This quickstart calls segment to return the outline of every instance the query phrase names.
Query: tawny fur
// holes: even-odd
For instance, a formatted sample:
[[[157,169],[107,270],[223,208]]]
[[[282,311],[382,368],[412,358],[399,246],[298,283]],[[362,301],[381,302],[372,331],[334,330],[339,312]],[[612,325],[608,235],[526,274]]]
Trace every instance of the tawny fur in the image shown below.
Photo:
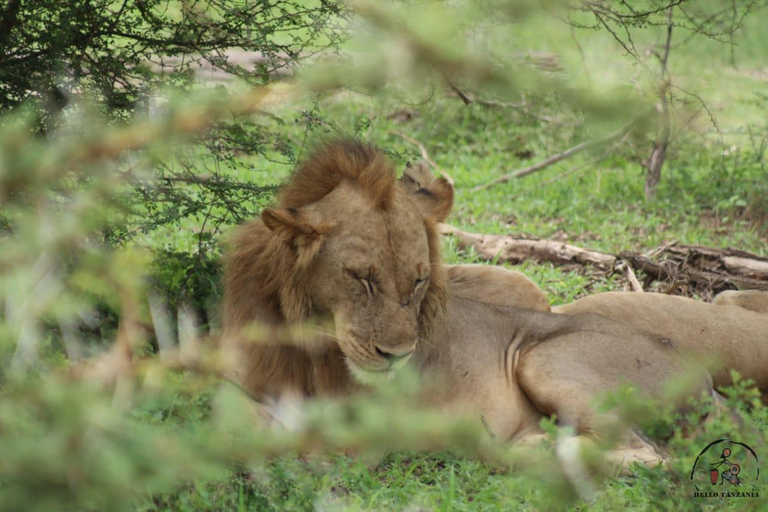
[[[719,306],[737,306],[761,314],[768,314],[768,292],[755,290],[729,290],[721,293],[716,296],[712,304]]]
[[[670,339],[678,349],[710,370],[716,387],[720,388],[732,385],[731,370],[735,370],[744,378],[752,379],[764,393],[768,393],[768,316],[746,308],[728,304],[713,304],[688,298],[657,293],[615,292],[606,292],[585,297],[571,303],[553,308],[553,312],[560,314],[572,314],[595,313],[624,323],[631,329],[641,330],[663,338]]]

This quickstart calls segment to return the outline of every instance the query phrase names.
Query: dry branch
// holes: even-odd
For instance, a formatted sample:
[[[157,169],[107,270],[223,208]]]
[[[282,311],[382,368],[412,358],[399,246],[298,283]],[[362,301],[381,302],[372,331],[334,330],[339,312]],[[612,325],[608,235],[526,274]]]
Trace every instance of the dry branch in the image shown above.
[[[465,105],[470,105],[474,101],[470,98],[458,88],[445,72],[441,70],[441,73],[450,89],[454,91],[458,95]]]
[[[418,147],[422,156],[422,159],[428,163],[430,167],[441,173],[441,175],[453,185],[454,181],[448,174],[441,170],[437,163],[432,160],[423,143],[403,133],[394,131],[388,131],[389,134],[397,136],[410,143]]]
[[[683,284],[688,284],[690,289],[707,295],[730,289],[745,289],[768,290],[768,258],[742,251],[672,243],[666,244],[646,254],[625,251],[616,255],[584,248],[556,241],[519,238],[507,235],[486,235],[466,232],[447,225],[441,225],[442,234],[456,237],[461,248],[473,247],[480,258],[490,261],[517,263],[524,261],[547,262],[558,265],[575,264],[594,267],[606,271],[623,270],[633,291],[642,291],[643,287],[634,272],[642,272],[646,277],[646,286],[653,281],[661,281],[679,288]],[[623,264],[627,267],[626,271],[619,268]]]
[[[548,185],[558,180],[575,173],[590,167],[602,161],[608,157],[613,149],[626,139],[626,135],[625,138],[616,143],[601,155],[584,163],[569,169],[543,182],[542,186]]]
[[[470,190],[473,192],[483,190],[495,185],[505,183],[513,179],[522,177],[544,169],[556,163],[589,149],[602,146],[616,141],[620,141],[629,134],[636,125],[638,121],[634,120],[625,126],[619,131],[603,138],[593,140],[584,142],[557,154],[551,156],[540,162],[528,167],[507,174],[482,185],[477,186]]]
[[[403,133],[394,131],[390,131],[386,133],[397,136],[410,143],[418,147],[422,156],[422,159],[426,161],[432,168],[438,171],[440,170],[438,165],[432,160],[424,145],[422,143]]]
[[[517,103],[497,101],[498,100],[481,99],[475,98],[474,103],[484,106],[502,108],[509,108],[517,110],[521,112],[525,115],[548,123],[554,122],[556,119],[551,116],[543,114],[534,114],[531,110],[531,108],[524,103]]]
[[[642,292],[644,291],[643,287],[638,280],[634,271],[631,265],[627,262],[622,260],[617,266],[617,270],[620,270],[623,274],[627,283],[627,290],[635,292]]]

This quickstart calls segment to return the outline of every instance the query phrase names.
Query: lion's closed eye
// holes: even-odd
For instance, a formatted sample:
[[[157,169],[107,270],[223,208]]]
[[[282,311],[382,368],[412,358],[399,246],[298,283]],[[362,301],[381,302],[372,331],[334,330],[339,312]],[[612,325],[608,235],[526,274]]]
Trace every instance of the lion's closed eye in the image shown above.
[[[369,297],[373,297],[376,292],[376,288],[372,279],[371,271],[365,274],[351,269],[345,269],[345,272],[362,285],[366,292]]]
[[[362,283],[366,290],[369,296],[373,296],[375,293],[375,289],[373,283],[372,283],[370,278],[364,278],[360,279],[361,284]]]

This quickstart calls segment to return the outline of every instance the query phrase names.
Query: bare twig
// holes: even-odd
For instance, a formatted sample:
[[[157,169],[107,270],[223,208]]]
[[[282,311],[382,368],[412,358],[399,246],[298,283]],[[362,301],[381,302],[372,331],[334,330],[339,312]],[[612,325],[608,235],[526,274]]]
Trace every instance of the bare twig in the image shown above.
[[[437,171],[453,185],[454,181],[446,172],[442,171],[438,165],[432,160],[423,143],[403,133],[394,131],[389,131],[388,134],[395,135],[412,144],[418,147],[420,151],[423,160],[427,162],[431,167]]]
[[[475,98],[475,103],[486,106],[498,107],[503,108],[510,108],[520,110],[524,110],[528,108],[525,103],[504,102],[495,100],[487,99],[479,99]]]
[[[580,165],[574,167],[543,182],[542,185],[547,185],[562,178],[598,163],[606,158],[619,146],[627,141],[632,131],[633,130],[629,130],[622,139],[613,144],[612,146],[601,155]]]
[[[476,191],[483,190],[495,185],[505,183],[511,180],[525,176],[546,168],[554,164],[577,154],[588,149],[599,147],[624,138],[630,133],[637,123],[636,119],[624,126],[620,131],[606,137],[585,142],[561,152],[531,166],[518,170],[495,179],[485,184],[474,187],[471,191]]]
[[[408,142],[418,147],[420,151],[422,158],[434,169],[438,171],[440,170],[438,165],[431,159],[425,147],[422,143],[415,139],[401,132],[389,131],[388,134],[394,135],[399,137]]]
[[[673,84],[669,84],[670,88],[675,89],[697,100],[698,102],[707,114],[711,123],[717,134],[721,145],[725,145],[723,132],[721,131],[720,126],[713,112],[701,96],[692,92],[682,88],[680,86]]]
[[[445,72],[440,71],[445,80],[448,85],[461,99],[465,105],[470,105],[473,101],[456,86],[453,81],[449,78]]]
[[[490,107],[509,108],[521,111],[525,115],[539,120],[545,122],[553,122],[557,119],[551,116],[543,114],[536,114],[532,112],[528,105],[524,103],[503,102],[495,100],[474,98],[474,102],[477,104]]]
[[[201,175],[197,176],[193,175],[187,176],[164,176],[159,179],[167,182],[175,182],[189,184],[200,184],[213,183],[216,181],[214,177],[209,175]]]
[[[644,257],[651,259],[655,258],[670,248],[680,243],[676,240],[672,240],[663,244],[662,245],[643,254]]]
[[[671,295],[687,285],[687,281],[681,280],[677,280],[664,289],[659,292],[663,294]]]
[[[579,53],[583,69],[584,69],[587,80],[587,82],[591,88],[592,85],[592,80],[588,65],[584,54],[583,49],[576,36],[575,27],[571,18],[571,14],[569,11],[567,19],[570,31],[571,40],[573,41]]]
[[[590,160],[584,163],[573,167],[543,182],[541,186],[546,186],[567,176],[573,174],[582,170],[588,168],[597,163],[605,159],[609,154],[609,152],[605,152],[597,158]]]
[[[622,261],[617,266],[617,270],[620,270],[623,274],[627,282],[627,286],[629,291],[636,292],[644,292],[643,287],[638,280],[632,267],[629,263],[624,260],[620,260]]]

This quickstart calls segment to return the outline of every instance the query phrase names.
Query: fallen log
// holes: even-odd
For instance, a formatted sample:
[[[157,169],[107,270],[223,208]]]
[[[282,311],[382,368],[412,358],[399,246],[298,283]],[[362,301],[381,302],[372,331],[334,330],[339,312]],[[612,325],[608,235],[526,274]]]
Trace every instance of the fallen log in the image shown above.
[[[443,224],[440,229],[442,234],[455,236],[463,247],[473,246],[478,255],[490,261],[496,259],[503,262],[518,263],[528,260],[540,262],[549,262],[557,264],[578,263],[584,265],[593,265],[605,270],[613,268],[616,260],[615,256],[610,254],[581,248],[560,242],[544,240],[514,238],[509,236],[478,234],[461,231],[454,227]]]
[[[521,238],[508,235],[477,234],[463,231],[448,225],[441,225],[441,234],[455,237],[462,248],[473,247],[478,256],[488,261],[507,262],[515,264],[525,261],[548,262],[556,265],[575,264],[594,267],[604,271],[614,272],[623,264],[628,265],[632,271],[642,273],[645,277],[645,288],[655,280],[672,285],[668,289],[674,291],[680,288],[681,283],[701,294],[715,294],[728,289],[751,289],[768,291],[768,258],[743,251],[732,249],[720,249],[696,245],[686,245],[675,242],[664,245],[644,255],[629,251],[624,251],[616,255],[549,240]],[[632,289],[643,289],[636,283],[632,283]]]

